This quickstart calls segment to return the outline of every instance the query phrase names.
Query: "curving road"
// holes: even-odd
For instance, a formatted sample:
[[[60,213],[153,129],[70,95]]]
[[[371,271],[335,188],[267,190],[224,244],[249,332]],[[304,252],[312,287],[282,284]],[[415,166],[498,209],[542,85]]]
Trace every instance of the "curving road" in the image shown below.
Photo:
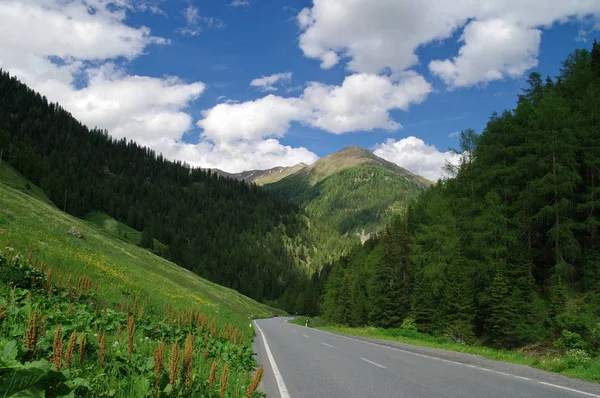
[[[256,335],[254,348],[258,355],[258,361],[265,366],[265,376],[260,389],[270,397],[292,398],[309,397],[346,398],[361,397],[512,397],[569,398],[600,397],[600,384],[588,383],[524,366],[493,361],[474,356],[371,339],[359,339],[325,332],[288,323],[289,318],[274,318],[255,321]]]

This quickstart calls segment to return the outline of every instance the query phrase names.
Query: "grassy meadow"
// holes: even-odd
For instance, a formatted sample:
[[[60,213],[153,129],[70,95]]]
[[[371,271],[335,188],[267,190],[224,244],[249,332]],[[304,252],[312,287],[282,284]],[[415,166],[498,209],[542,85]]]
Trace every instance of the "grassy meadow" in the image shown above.
[[[255,390],[263,371],[254,372],[256,364],[251,347],[254,332],[249,319],[263,317],[279,311],[256,302],[234,291],[210,282],[133,244],[139,237],[139,233],[100,213],[92,213],[82,220],[69,216],[50,204],[42,193],[4,163],[0,173],[0,396],[110,396],[123,397],[146,396],[185,396],[226,397],[261,396]],[[85,237],[80,239],[66,233],[73,226]]]

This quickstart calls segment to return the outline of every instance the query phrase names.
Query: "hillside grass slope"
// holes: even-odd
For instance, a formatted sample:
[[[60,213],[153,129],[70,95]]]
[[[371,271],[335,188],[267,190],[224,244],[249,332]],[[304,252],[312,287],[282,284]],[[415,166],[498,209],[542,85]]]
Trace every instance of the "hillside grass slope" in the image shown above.
[[[255,390],[259,379],[252,381],[252,371],[256,365],[251,346],[254,333],[248,318],[265,317],[279,311],[252,300],[235,291],[210,282],[123,239],[113,236],[115,221],[102,214],[91,215],[91,222],[74,218],[44,201],[34,186],[3,163],[0,169],[0,236],[3,241],[0,252],[0,396],[69,396],[127,397],[194,396],[218,397],[227,396],[260,396]],[[73,226],[85,237],[78,238],[66,233]]]

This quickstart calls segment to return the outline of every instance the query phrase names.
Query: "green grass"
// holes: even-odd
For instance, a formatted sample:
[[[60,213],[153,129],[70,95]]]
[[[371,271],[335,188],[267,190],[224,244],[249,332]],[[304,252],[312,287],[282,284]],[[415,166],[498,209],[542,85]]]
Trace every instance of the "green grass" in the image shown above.
[[[10,187],[45,203],[52,205],[52,203],[40,188],[30,183],[26,178],[4,161],[0,165],[0,183]]]
[[[106,213],[100,212],[90,212],[83,219],[95,225],[100,229],[117,238],[135,245],[139,245],[142,237],[142,233],[124,224],[117,221]]]
[[[600,358],[579,358],[574,351],[571,355],[547,355],[529,356],[517,351],[491,348],[493,347],[467,345],[456,343],[444,337],[437,337],[413,331],[396,328],[387,329],[371,327],[347,327],[335,326],[320,317],[310,318],[309,326],[330,332],[362,337],[395,341],[408,344],[441,349],[469,354],[479,355],[488,359],[525,365],[544,370],[563,374],[567,376],[598,383],[600,379]],[[305,318],[296,318],[292,323],[304,326]]]
[[[231,373],[225,396],[243,396],[255,364],[251,347],[254,331],[249,326],[250,318],[266,317],[275,312],[284,313],[252,300],[235,291],[210,282],[133,244],[131,240],[139,234],[101,213],[93,213],[81,220],[62,212],[40,195],[40,191],[8,167],[3,167],[0,191],[0,256],[4,245],[10,243],[9,255],[0,258],[0,362],[7,364],[5,375],[0,375],[0,396],[16,391],[31,396],[63,387],[90,396],[142,397],[159,395],[152,392],[155,380],[153,353],[161,339],[166,341],[165,366],[161,377],[159,391],[172,389],[176,394],[165,392],[159,396],[219,396],[219,377],[227,362]],[[84,332],[88,337],[88,359],[83,363],[58,371],[50,365],[54,350],[52,344],[58,325],[63,325],[65,346],[72,331]],[[197,336],[193,346],[193,382],[186,388],[181,378],[172,387],[166,374],[171,356],[171,344],[178,340],[182,348],[188,332]],[[34,307],[39,312],[44,332],[38,337],[36,352],[25,349],[27,329],[31,322]],[[130,307],[136,319],[135,349],[131,357],[127,353],[126,315]],[[41,273],[39,285],[11,289],[6,282],[21,286],[14,281],[37,281],[37,264],[52,272],[53,284]],[[99,365],[99,342],[92,336],[100,329],[107,338],[106,361],[104,366]],[[98,283],[98,292],[79,294],[78,277],[90,277],[93,286]],[[217,381],[213,388],[208,383],[212,360],[217,363]],[[79,239],[65,233],[73,226],[86,237]],[[203,326],[195,321],[202,312],[208,321]],[[238,340],[226,331],[233,327]],[[133,309],[138,301],[143,313]],[[25,267],[18,267],[17,253]],[[24,273],[29,276],[14,278]]]
[[[161,312],[164,306],[171,304],[177,308],[194,307],[218,318],[219,323],[231,322],[239,327],[244,324],[248,327],[248,318],[264,317],[278,311],[256,302],[234,291],[203,279],[195,274],[130,243],[114,238],[113,234],[97,228],[91,223],[73,217],[60,211],[55,207],[4,184],[0,184],[0,234],[3,244],[10,242],[16,250],[44,261],[66,277],[70,274],[88,276],[101,285],[101,297],[110,305],[119,304],[126,296],[137,295],[147,303],[149,309]],[[66,233],[74,225],[86,238],[78,239]]]

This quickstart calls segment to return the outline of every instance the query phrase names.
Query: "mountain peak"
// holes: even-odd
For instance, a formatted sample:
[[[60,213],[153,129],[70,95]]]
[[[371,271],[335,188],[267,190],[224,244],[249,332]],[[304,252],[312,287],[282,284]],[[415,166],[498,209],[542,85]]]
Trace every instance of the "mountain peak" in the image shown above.
[[[294,175],[308,175],[310,183],[314,184],[323,179],[349,168],[361,165],[366,165],[379,166],[394,172],[405,176],[413,180],[424,189],[432,183],[427,180],[419,176],[415,175],[409,171],[395,164],[377,156],[372,152],[362,147],[356,146],[348,146],[332,154],[320,159],[311,165],[298,170]]]

